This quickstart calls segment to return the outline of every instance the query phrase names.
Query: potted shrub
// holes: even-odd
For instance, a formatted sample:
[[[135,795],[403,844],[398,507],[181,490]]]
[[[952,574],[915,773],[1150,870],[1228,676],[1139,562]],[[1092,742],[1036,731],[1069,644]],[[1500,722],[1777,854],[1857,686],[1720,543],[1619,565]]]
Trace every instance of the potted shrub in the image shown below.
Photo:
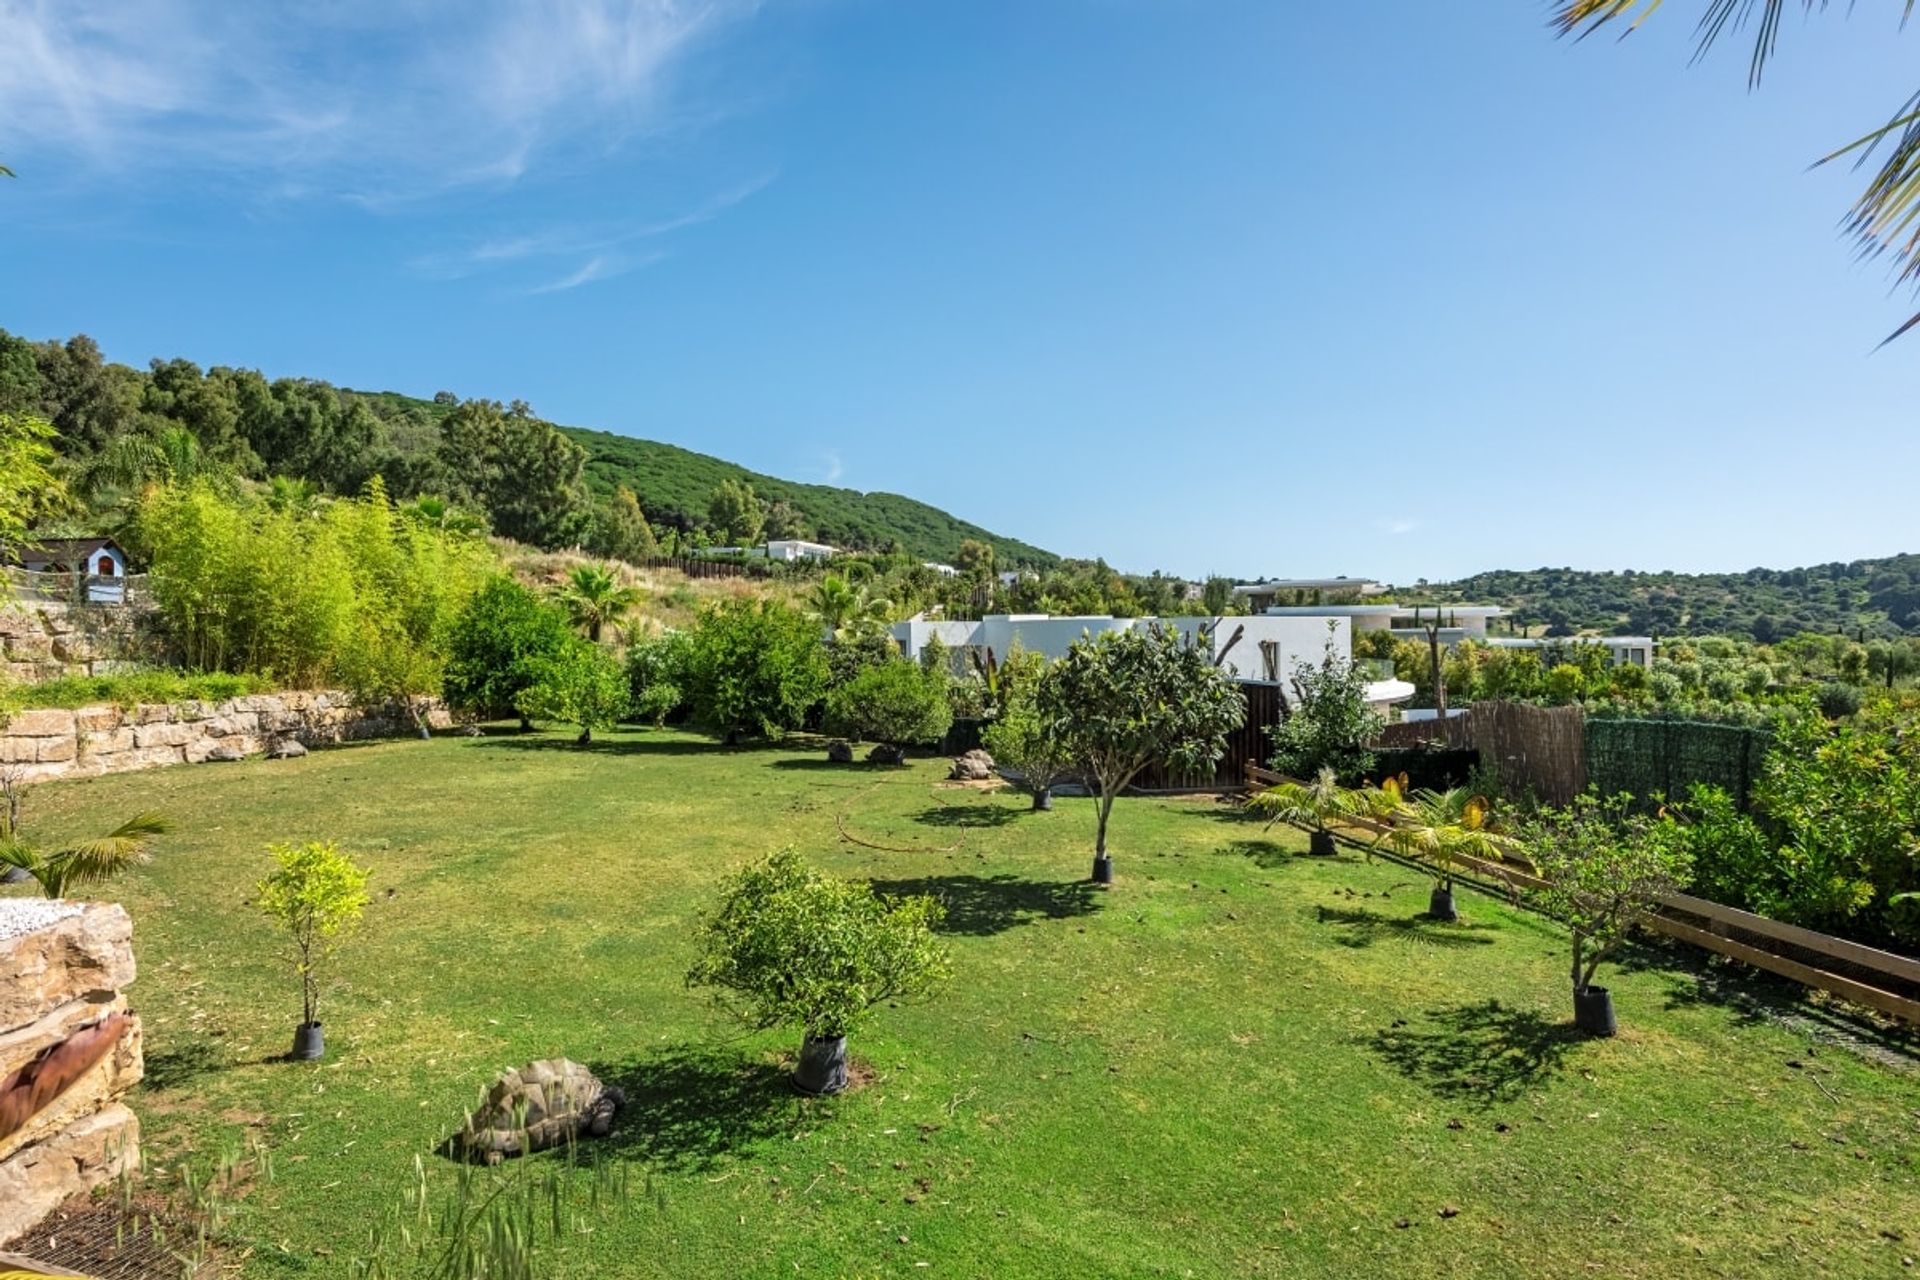
[[[988,724],[981,742],[997,764],[1016,771],[1032,796],[1032,808],[1037,811],[1051,811],[1052,788],[1068,771],[1069,760],[1063,745],[1041,713],[1036,701],[1037,685],[1044,667],[1044,656],[1015,649],[998,668],[1001,708],[998,717]]]
[[[1322,767],[1311,782],[1286,781],[1256,794],[1249,802],[1249,808],[1268,817],[1269,823],[1283,821],[1311,826],[1309,851],[1316,856],[1333,856],[1337,851],[1333,835],[1326,825],[1330,819],[1353,815],[1358,807],[1355,793],[1339,785],[1336,774],[1331,767]]]
[[[1390,829],[1382,836],[1398,854],[1423,864],[1437,879],[1430,896],[1429,914],[1433,919],[1450,922],[1459,918],[1454,899],[1454,874],[1460,855],[1496,862],[1517,845],[1513,838],[1495,829],[1490,801],[1461,787],[1442,792],[1418,789],[1401,800],[1393,812]]]
[[[847,1085],[846,1040],[881,1004],[922,995],[948,975],[948,956],[933,930],[945,914],[937,900],[922,896],[884,902],[866,885],[820,874],[789,849],[750,866],[730,879],[719,907],[699,931],[697,958],[686,976],[689,986],[715,988],[719,999],[756,1029],[799,1025],[803,1036],[794,1087],[809,1094],[836,1094]]]
[[[824,727],[829,734],[879,744],[871,758],[886,763],[903,763],[905,746],[913,745],[934,746],[945,736],[952,720],[945,672],[926,669],[901,657],[866,669],[830,693],[827,698]]]
[[[1691,857],[1675,823],[1663,813],[1654,817],[1629,812],[1632,796],[1623,794],[1604,801],[1589,792],[1564,809],[1545,809],[1527,824],[1524,835],[1528,856],[1546,887],[1536,890],[1537,901],[1546,911],[1562,920],[1572,932],[1571,975],[1575,1026],[1591,1035],[1612,1036],[1617,1029],[1610,991],[1593,983],[1597,967],[1656,906],[1661,896],[1681,888],[1691,877]]]
[[[365,888],[368,874],[329,841],[269,846],[280,866],[258,886],[257,906],[287,932],[293,945],[296,970],[302,982],[303,1017],[295,1033],[291,1057],[297,1060],[318,1060],[324,1053],[324,1039],[318,1013],[318,971],[342,938],[358,922],[368,898]]]

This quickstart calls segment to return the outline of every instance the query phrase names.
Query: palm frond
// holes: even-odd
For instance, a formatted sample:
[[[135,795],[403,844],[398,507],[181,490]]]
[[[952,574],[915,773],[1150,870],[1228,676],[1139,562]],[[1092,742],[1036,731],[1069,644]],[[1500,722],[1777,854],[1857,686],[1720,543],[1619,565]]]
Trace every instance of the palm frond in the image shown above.
[[[87,884],[112,877],[149,860],[151,838],[170,830],[170,823],[158,813],[143,813],[125,822],[108,835],[69,846],[58,851],[46,861],[58,869],[58,878],[62,884]]]

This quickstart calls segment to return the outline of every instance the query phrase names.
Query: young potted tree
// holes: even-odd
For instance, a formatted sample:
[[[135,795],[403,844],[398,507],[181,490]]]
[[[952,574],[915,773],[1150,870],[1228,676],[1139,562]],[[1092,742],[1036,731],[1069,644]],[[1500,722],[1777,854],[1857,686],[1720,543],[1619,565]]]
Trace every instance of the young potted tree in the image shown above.
[[[1110,631],[1075,641],[1065,656],[1050,665],[1040,683],[1036,704],[1048,730],[1077,770],[1087,777],[1096,801],[1095,847],[1091,880],[1101,885],[1113,882],[1113,865],[1105,843],[1114,800],[1148,767],[1159,763],[1178,773],[1211,769],[1224,752],[1227,736],[1245,723],[1245,697],[1212,660],[1212,646],[1203,636],[1190,644],[1176,631],[1155,625],[1144,630]]]
[[[1031,795],[1034,811],[1051,811],[1053,786],[1068,772],[1069,761],[1063,745],[1041,713],[1036,695],[1044,664],[1044,656],[1015,649],[998,668],[1000,712],[982,734],[983,744],[997,765],[1016,771]]]
[[[1382,837],[1398,854],[1424,864],[1437,879],[1430,896],[1429,915],[1436,920],[1451,922],[1459,918],[1454,899],[1454,876],[1460,855],[1496,862],[1518,844],[1512,837],[1496,829],[1489,801],[1461,787],[1442,792],[1418,789],[1402,799],[1393,814],[1390,828]]]
[[[1661,896],[1681,888],[1691,878],[1691,856],[1672,819],[1663,813],[1655,817],[1630,812],[1632,796],[1621,794],[1605,801],[1589,792],[1565,808],[1544,810],[1523,829],[1527,855],[1546,885],[1534,894],[1544,910],[1562,920],[1572,932],[1571,975],[1575,1026],[1593,1036],[1612,1036],[1617,1029],[1610,991],[1593,983],[1598,966],[1655,907]]]
[[[1322,767],[1311,782],[1287,781],[1261,791],[1248,802],[1249,808],[1268,817],[1269,824],[1282,821],[1311,826],[1309,850],[1314,856],[1334,856],[1337,850],[1333,835],[1327,825],[1330,819],[1355,815],[1359,803],[1356,793],[1340,786],[1332,767]]]
[[[269,846],[279,865],[276,871],[258,886],[257,906],[289,934],[303,993],[303,1018],[296,1030],[290,1057],[297,1060],[317,1060],[324,1055],[324,1038],[318,1014],[318,971],[342,938],[358,922],[368,898],[365,888],[368,874],[329,841]]]
[[[720,905],[698,934],[698,956],[686,976],[689,986],[714,988],[720,1001],[757,1029],[799,1025],[803,1033],[794,1086],[808,1094],[835,1094],[847,1086],[846,1038],[864,1024],[877,1005],[923,995],[948,975],[948,953],[933,932],[945,911],[931,896],[882,901],[866,885],[820,874],[789,849],[748,867],[730,879]]]

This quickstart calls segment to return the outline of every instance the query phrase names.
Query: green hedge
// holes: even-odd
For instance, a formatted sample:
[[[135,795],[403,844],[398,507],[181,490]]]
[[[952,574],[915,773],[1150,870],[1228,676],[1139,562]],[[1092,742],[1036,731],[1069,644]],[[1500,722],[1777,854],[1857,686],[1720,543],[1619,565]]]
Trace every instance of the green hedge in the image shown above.
[[[1587,718],[1584,728],[1588,783],[1604,796],[1626,791],[1638,796],[1684,797],[1695,782],[1723,788],[1744,810],[1750,790],[1774,737],[1770,729],[1684,720]]]

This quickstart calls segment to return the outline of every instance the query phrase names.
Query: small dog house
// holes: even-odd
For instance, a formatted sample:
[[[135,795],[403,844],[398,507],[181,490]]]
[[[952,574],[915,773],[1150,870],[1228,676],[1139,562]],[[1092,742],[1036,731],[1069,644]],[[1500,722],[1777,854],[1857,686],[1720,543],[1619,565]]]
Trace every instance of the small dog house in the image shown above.
[[[125,551],[110,537],[43,539],[23,545],[15,555],[19,565],[29,573],[73,576],[89,603],[124,603],[128,561]]]

